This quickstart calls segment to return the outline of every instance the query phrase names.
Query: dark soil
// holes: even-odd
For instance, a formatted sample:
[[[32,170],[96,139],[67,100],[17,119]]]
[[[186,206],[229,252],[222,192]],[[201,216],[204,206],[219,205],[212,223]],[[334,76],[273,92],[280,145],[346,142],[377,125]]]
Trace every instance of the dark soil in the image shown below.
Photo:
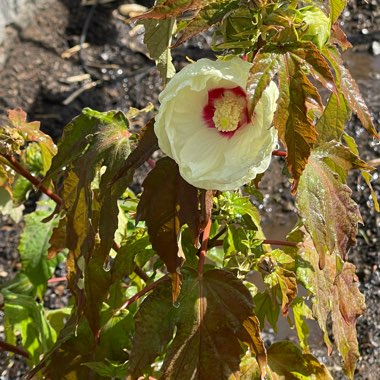
[[[96,7],[82,7],[79,0],[51,0],[23,29],[14,24],[11,34],[13,39],[5,65],[0,71],[0,121],[9,108],[21,107],[28,113],[30,120],[40,120],[43,130],[48,133],[57,141],[62,133],[63,127],[86,106],[101,111],[113,109],[126,110],[130,107],[143,108],[149,101],[157,106],[157,97],[161,87],[159,76],[153,64],[148,58],[139,32],[121,21],[116,9],[118,2]],[[354,173],[350,180],[354,198],[360,205],[365,225],[361,226],[357,245],[350,253],[350,259],[357,267],[361,290],[366,296],[368,308],[366,314],[358,320],[359,343],[362,356],[358,364],[357,379],[375,380],[380,358],[380,312],[378,308],[380,293],[379,253],[380,249],[380,218],[373,210],[368,190],[358,174]],[[380,41],[380,10],[377,0],[370,0],[367,4],[363,1],[350,2],[343,18],[343,28],[355,46],[356,53],[351,53],[347,59],[373,113],[378,128],[380,116],[380,100],[378,93],[380,82],[380,66],[370,54],[375,41]],[[273,172],[262,185],[274,195],[264,200],[264,208],[270,218],[278,221],[276,226],[271,225],[278,235],[283,235],[290,229],[290,222],[295,220],[294,208],[286,182],[276,183],[272,179],[281,177],[279,166],[273,165]],[[12,277],[19,267],[16,247],[21,227],[15,224],[8,218],[0,218],[0,283]],[[209,42],[207,37],[200,37],[174,52],[174,62],[178,68],[185,64],[187,56],[195,60],[206,55],[212,55],[207,49]],[[374,143],[362,129],[354,118],[349,126],[349,131],[357,137],[363,159],[370,160],[379,157],[380,147]],[[6,353],[0,353],[0,379],[20,379],[25,371],[24,362],[16,357],[10,358]],[[61,307],[67,300],[66,288],[61,284],[50,287],[45,298],[45,305],[51,308]],[[318,357],[326,362],[336,379],[343,379],[339,357],[326,358],[326,352],[320,347],[315,347]],[[80,43],[81,35],[90,46],[68,58],[62,58],[62,53]],[[70,82],[70,77],[87,73],[90,78],[82,82]],[[377,170],[374,175],[374,189],[380,194],[380,187]],[[83,90],[84,86],[90,82],[97,83],[92,89]],[[64,268],[58,268],[56,276],[64,275]],[[89,24],[87,32],[83,34],[86,19]],[[140,126],[145,120],[136,120],[136,127]],[[3,339],[3,328],[0,323],[0,339]],[[146,6],[150,1],[139,1]],[[135,187],[139,187],[138,180]]]

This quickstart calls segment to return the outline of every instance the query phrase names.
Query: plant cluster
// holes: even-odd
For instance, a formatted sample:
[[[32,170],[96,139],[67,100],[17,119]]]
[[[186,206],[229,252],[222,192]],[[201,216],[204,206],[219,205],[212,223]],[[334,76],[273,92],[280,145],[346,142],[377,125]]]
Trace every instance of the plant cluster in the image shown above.
[[[134,19],[145,26],[145,42],[167,86],[159,98],[161,105],[157,114],[138,134],[131,131],[136,110],[99,112],[87,108],[67,125],[57,147],[39,128],[38,122],[28,122],[23,110],[9,110],[8,121],[0,126],[0,210],[18,220],[22,217],[22,204],[34,188],[47,196],[33,212],[24,216],[25,223],[18,247],[22,266],[15,278],[1,286],[6,340],[0,347],[26,357],[31,368],[27,378],[69,379],[138,378],[185,379],[332,379],[330,372],[310,353],[308,319],[317,320],[329,354],[335,347],[341,354],[345,374],[352,379],[359,354],[355,327],[357,318],[365,311],[364,297],[359,291],[354,265],[346,261],[349,248],[354,245],[361,216],[346,181],[350,169],[359,169],[369,187],[371,167],[359,157],[355,139],[344,131],[345,124],[354,112],[370,135],[379,138],[355,80],[342,62],[341,52],[351,47],[337,21],[347,2],[343,0],[316,1],[234,0],[157,0],[154,8]],[[263,234],[258,210],[250,201],[250,193],[260,198],[259,183],[273,155],[285,157],[284,176],[288,176],[300,220],[285,241],[272,241]],[[212,48],[218,53],[217,61],[203,60],[190,64],[176,75],[170,51],[193,36],[212,28]],[[57,264],[66,263],[70,303],[63,309],[45,310],[42,300]],[[281,317],[296,329],[298,342],[278,341],[267,347],[259,333],[269,325],[276,332]],[[143,182],[143,193],[136,195],[128,189],[135,172],[160,147],[166,156],[158,160]],[[380,209],[373,191],[373,207]]]

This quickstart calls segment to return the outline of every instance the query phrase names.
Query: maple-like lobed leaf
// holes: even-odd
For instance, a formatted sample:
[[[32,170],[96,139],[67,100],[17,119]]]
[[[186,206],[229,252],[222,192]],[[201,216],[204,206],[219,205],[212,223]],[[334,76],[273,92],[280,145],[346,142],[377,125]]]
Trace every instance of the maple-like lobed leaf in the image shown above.
[[[323,51],[324,56],[328,59],[335,72],[337,79],[337,85],[344,96],[349,107],[357,116],[366,130],[373,136],[379,139],[380,137],[374,126],[373,119],[361,94],[358,86],[348,69],[344,66],[343,61],[338,50],[334,47],[330,46],[326,47]]]
[[[313,314],[324,334],[324,340],[328,348],[330,354],[332,350],[332,344],[328,335],[327,322],[330,314],[332,321],[332,329],[334,341],[343,359],[345,373],[352,380],[356,362],[359,357],[356,329],[355,327],[357,318],[362,315],[365,309],[364,297],[360,292],[358,288],[358,280],[355,274],[355,266],[346,262],[338,266],[339,258],[336,254],[326,255],[325,268],[319,269],[319,256],[309,236],[306,236],[304,244],[304,251],[299,253],[297,260],[297,274],[300,280],[314,296],[312,300],[312,308]]]
[[[282,341],[272,344],[268,349],[268,366],[271,380],[285,380],[308,379],[312,378],[320,380],[333,380],[333,379],[326,367],[322,364],[312,355],[303,353],[295,344],[289,341]]]
[[[358,285],[358,279],[355,273],[355,265],[348,263],[344,263],[342,271],[335,280],[334,287],[332,311],[332,318],[333,324],[332,329],[335,342],[343,359],[345,372],[350,379],[354,378],[355,365],[360,355],[358,347],[356,328],[356,319],[363,314],[365,310],[365,302],[364,295],[359,292]]]
[[[299,179],[306,165],[313,146],[317,138],[317,133],[312,121],[308,116],[308,110],[307,105],[308,99],[311,94],[314,98],[318,98],[316,90],[301,70],[299,63],[292,60],[291,56],[284,55],[281,65],[279,76],[280,93],[278,101],[278,105],[273,122],[279,133],[279,137],[287,148],[287,164],[290,172],[295,180]]]
[[[362,221],[358,206],[351,198],[352,191],[344,182],[349,169],[365,164],[352,154],[349,149],[338,143],[332,142],[322,145],[314,150],[300,180],[296,201],[298,209],[304,223],[314,242],[316,249],[320,256],[320,264],[323,268],[324,258],[326,254],[338,253],[344,260],[347,256],[348,249],[355,244],[358,227],[358,223]]]
[[[220,22],[230,12],[239,7],[239,1],[219,0],[220,1],[213,0],[209,0],[204,2],[205,3],[199,11],[196,16],[186,23],[182,30],[181,34],[175,43],[172,47],[177,47],[196,35],[208,29],[212,26]]]
[[[131,18],[131,21],[149,19],[164,19],[182,16],[192,18],[197,14],[202,6],[206,3],[207,4],[211,0],[204,0],[206,1],[198,0],[158,0],[153,8],[142,14]]]
[[[147,226],[149,235],[153,248],[165,263],[170,273],[176,273],[183,263],[184,257],[178,246],[178,240],[181,227],[186,224],[190,227],[195,237],[199,235],[199,228],[200,214],[198,208],[198,192],[196,188],[184,181],[180,175],[177,164],[171,159],[167,157],[158,161],[155,167],[148,175],[142,185],[144,189],[138,206],[136,219],[137,221],[144,220]]]
[[[144,300],[136,317],[136,333],[134,338],[130,361],[131,378],[135,379],[143,373],[145,368],[152,362],[157,355],[166,352],[165,359],[162,370],[162,378],[169,379],[180,378],[184,380],[196,377],[200,379],[228,379],[232,376],[238,376],[241,351],[239,340],[246,342],[257,356],[264,369],[266,362],[265,348],[259,334],[258,321],[252,313],[252,299],[248,289],[236,278],[229,272],[222,270],[212,270],[205,272],[202,277],[192,270],[184,267],[183,271],[184,277],[181,294],[176,305],[172,305],[170,283],[166,282],[160,285]],[[165,350],[165,346],[171,341],[169,345]],[[176,331],[173,337],[176,325]]]
[[[330,97],[322,115],[317,122],[316,127],[318,133],[316,146],[332,140],[340,141],[344,131],[346,121],[350,118],[350,111],[347,105],[346,101],[344,97],[340,92],[337,97],[333,92]]]

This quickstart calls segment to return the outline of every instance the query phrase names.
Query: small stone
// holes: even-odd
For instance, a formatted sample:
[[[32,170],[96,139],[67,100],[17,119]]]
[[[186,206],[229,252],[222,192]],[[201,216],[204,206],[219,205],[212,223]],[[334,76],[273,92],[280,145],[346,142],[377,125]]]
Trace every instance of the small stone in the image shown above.
[[[378,41],[373,41],[371,47],[371,53],[376,56],[379,55],[380,55],[380,42]]]

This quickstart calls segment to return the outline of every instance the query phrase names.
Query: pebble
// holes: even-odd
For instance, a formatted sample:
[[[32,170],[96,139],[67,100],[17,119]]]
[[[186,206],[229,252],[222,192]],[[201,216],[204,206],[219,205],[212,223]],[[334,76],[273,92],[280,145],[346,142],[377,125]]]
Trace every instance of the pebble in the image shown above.
[[[376,56],[379,55],[380,55],[380,42],[378,41],[373,41],[371,47],[371,53]]]

